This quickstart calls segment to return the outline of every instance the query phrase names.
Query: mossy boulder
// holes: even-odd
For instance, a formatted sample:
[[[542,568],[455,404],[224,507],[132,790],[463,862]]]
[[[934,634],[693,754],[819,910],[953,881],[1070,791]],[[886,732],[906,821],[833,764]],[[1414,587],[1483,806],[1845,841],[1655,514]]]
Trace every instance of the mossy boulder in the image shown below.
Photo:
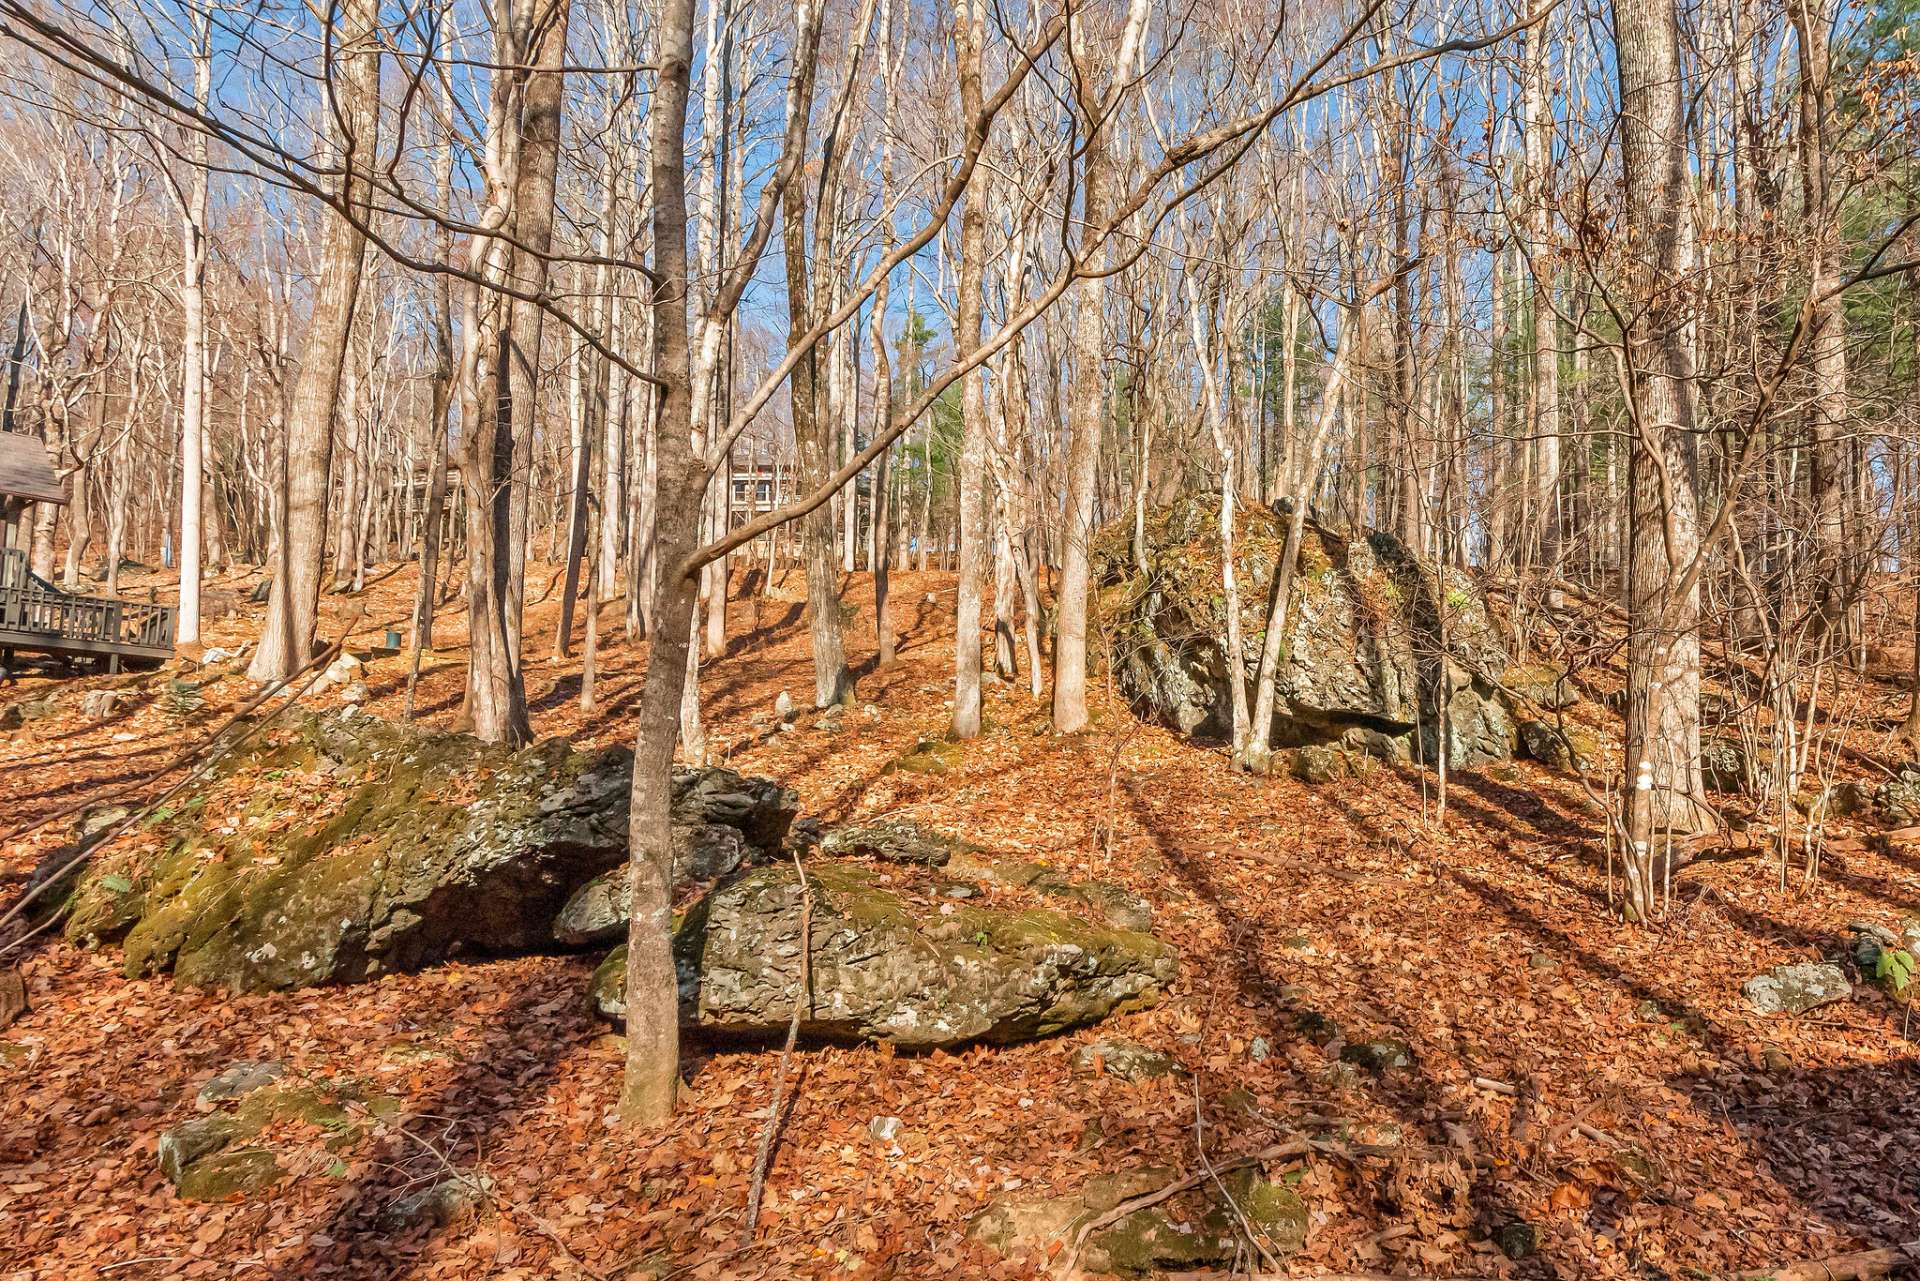
[[[886,766],[886,772],[900,771],[933,775],[943,775],[949,772],[963,760],[963,749],[959,743],[924,737],[916,741],[912,748]]]
[[[945,866],[957,854],[971,853],[977,848],[961,839],[933,831],[904,820],[893,819],[833,828],[820,839],[820,854],[871,858],[879,861],[935,867]]]
[[[886,889],[871,874],[850,865],[811,868],[810,990],[800,1033],[815,1040],[877,1040],[915,1048],[950,1047],[974,1042],[1009,1043],[1045,1036],[1156,1001],[1177,975],[1174,949],[1152,936],[1044,908],[1007,909],[965,905],[947,913]],[[717,1036],[768,1040],[785,1034],[792,1017],[800,972],[802,888],[791,865],[772,865],[741,873],[688,911],[674,931],[683,1023]],[[594,1009],[617,1022],[624,1019],[624,950],[617,949],[594,975],[589,994]]]
[[[373,1123],[397,1118],[402,1106],[398,1098],[369,1092],[352,1080],[300,1082],[275,1080],[250,1089],[241,1097],[216,1099],[223,1109],[192,1118],[161,1133],[156,1154],[160,1169],[184,1199],[221,1200],[266,1189],[279,1181],[285,1174],[273,1152],[259,1140],[269,1132],[284,1129],[315,1129],[327,1150],[339,1151],[355,1143]],[[259,1065],[246,1063],[235,1066],[249,1070]]]
[[[624,862],[589,881],[570,896],[553,921],[554,941],[568,947],[603,945],[625,937],[630,919],[631,887],[629,866]],[[675,894],[690,894],[738,869],[744,863],[765,861],[766,851],[747,843],[739,829],[721,824],[702,823],[675,827],[672,834]]]
[[[1406,752],[1428,762],[1439,757],[1443,727],[1449,763],[1468,766],[1510,756],[1514,729],[1499,678],[1514,666],[1476,582],[1468,574],[1423,563],[1403,544],[1383,531],[1343,531],[1311,518],[1305,524],[1277,673],[1272,745],[1339,744],[1395,758]],[[1215,498],[1193,495],[1147,513],[1143,546],[1134,548],[1132,521],[1122,521],[1099,534],[1092,552],[1117,683],[1139,712],[1190,735],[1224,739],[1231,730],[1231,698],[1224,642],[1227,632]],[[1258,663],[1288,519],[1286,508],[1239,507],[1235,531],[1243,669],[1250,681]]]
[[[79,943],[123,940],[126,973],[133,977],[170,969],[185,983],[241,991],[293,988],[419,968],[460,953],[504,954],[549,948],[555,915],[577,887],[626,860],[632,753],[620,748],[585,753],[554,739],[516,753],[460,735],[424,733],[357,713],[310,717],[292,733],[233,755],[203,790],[152,819],[148,854],[95,858],[75,892],[66,934]],[[756,846],[777,847],[794,815],[793,793],[725,770],[676,772],[675,824],[726,823]]]
[[[1591,732],[1577,725],[1558,726],[1539,719],[1519,719],[1516,724],[1519,748],[1522,754],[1553,770],[1570,773],[1589,768],[1599,760],[1599,745]]]
[[[1265,1179],[1257,1169],[1242,1166],[1156,1205],[1137,1210],[1089,1234],[1079,1261],[1089,1271],[1142,1277],[1163,1270],[1208,1268],[1236,1263],[1248,1249],[1242,1219],[1268,1253],[1281,1260],[1297,1252],[1306,1240],[1308,1208],[1291,1188]],[[971,1222],[969,1236],[1004,1253],[1051,1251],[1055,1242],[1070,1244],[1084,1227],[1128,1200],[1176,1182],[1179,1173],[1166,1168],[1146,1168],[1097,1176],[1075,1193],[1056,1197],[1005,1198],[994,1202]]]

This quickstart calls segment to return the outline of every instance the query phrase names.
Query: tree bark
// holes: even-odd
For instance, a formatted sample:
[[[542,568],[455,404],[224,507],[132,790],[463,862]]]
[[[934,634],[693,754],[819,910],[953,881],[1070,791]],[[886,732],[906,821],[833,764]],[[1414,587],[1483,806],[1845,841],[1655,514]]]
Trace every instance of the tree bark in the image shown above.
[[[653,589],[652,640],[639,708],[630,815],[631,912],[626,968],[627,1054],[619,1110],[625,1122],[650,1129],[666,1124],[674,1108],[678,1087],[678,982],[670,947],[672,863],[670,836],[671,765],[691,645],[696,583],[678,570],[697,542],[699,502],[706,480],[691,447],[692,374],[688,322],[688,277],[684,140],[693,48],[694,0],[662,0],[656,39],[657,71],[649,111],[654,243],[653,345],[657,431],[654,444],[660,499],[655,551],[665,566]]]
[[[372,172],[378,143],[380,51],[376,0],[343,0],[338,27],[337,82],[347,132],[340,140],[340,198],[352,212],[350,218],[331,213],[326,219],[310,326],[286,421],[279,562],[272,582],[264,628],[248,673],[256,681],[285,680],[307,663],[314,652],[319,595],[325,555],[334,414],[361,280],[365,222],[370,215],[371,184],[364,176]]]
[[[957,741],[976,737],[981,730],[982,610],[987,553],[989,423],[986,415],[984,371],[975,369],[962,383],[962,441],[958,480],[958,572],[954,655],[955,693],[949,736]],[[965,361],[979,346],[981,339],[986,237],[983,182],[969,183],[962,208],[958,294],[954,340],[956,359]],[[980,127],[985,16],[981,0],[964,0],[955,8],[954,33],[961,111],[970,132]],[[978,137],[969,137],[967,149],[978,149]]]
[[[1705,827],[1699,754],[1699,579],[1692,571],[1700,548],[1691,353],[1687,340],[1682,285],[1690,264],[1685,229],[1688,172],[1677,22],[1672,0],[1613,0],[1620,93],[1620,130],[1625,197],[1623,220],[1639,252],[1630,264],[1634,299],[1641,307],[1624,343],[1633,437],[1629,462],[1630,522],[1626,591],[1629,633],[1625,752],[1632,779],[1625,798],[1629,911],[1643,923],[1654,914],[1669,841]]]

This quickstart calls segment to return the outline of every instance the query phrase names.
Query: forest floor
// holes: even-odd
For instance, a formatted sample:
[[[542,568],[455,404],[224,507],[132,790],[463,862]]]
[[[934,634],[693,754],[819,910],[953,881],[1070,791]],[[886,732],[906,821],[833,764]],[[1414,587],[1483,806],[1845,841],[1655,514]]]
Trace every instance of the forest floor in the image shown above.
[[[1317,1156],[1292,1165],[1313,1226],[1294,1271],[1472,1276],[1685,1276],[1816,1258],[1920,1235],[1920,1073],[1904,1007],[1873,991],[1797,1019],[1752,1014],[1739,987],[1761,968],[1838,951],[1855,919],[1893,925],[1920,908],[1920,854],[1876,838],[1829,854],[1813,888],[1785,890],[1764,856],[1703,863],[1677,877],[1670,915],[1655,928],[1626,928],[1609,907],[1601,824],[1577,783],[1531,765],[1455,774],[1440,827],[1429,774],[1394,769],[1323,786],[1233,774],[1222,753],[1146,725],[1105,699],[1090,733],[1056,739],[1023,684],[988,688],[989,729],[944,776],[884,769],[947,721],[953,582],[938,573],[897,576],[900,661],[873,672],[871,580],[850,581],[848,639],[861,702],[877,709],[828,734],[805,712],[792,732],[768,732],[780,690],[806,703],[811,663],[800,603],[735,602],[729,651],[703,673],[709,731],[735,767],[780,779],[826,822],[890,814],[1137,890],[1183,958],[1178,988],[1158,1006],[1048,1041],[911,1057],[879,1048],[803,1049],[755,1243],[741,1249],[746,1192],[780,1052],[689,1046],[686,1104],[664,1134],[611,1127],[621,1052],[582,1002],[594,956],[546,956],[454,965],[344,988],[236,997],[121,977],[116,956],[48,942],[23,961],[32,1010],[0,1036],[0,1278],[429,1278],[666,1277],[1011,1277],[1037,1274],[1044,1259],[1003,1258],[965,1240],[968,1217],[1007,1192],[1070,1191],[1097,1173],[1140,1166],[1198,1169],[1197,1132],[1214,1162],[1336,1119],[1398,1155]],[[365,1072],[407,1101],[399,1129],[255,1201],[180,1201],[154,1162],[158,1133],[192,1114],[198,1085],[237,1058],[284,1060],[294,1073]],[[60,697],[61,712],[0,739],[0,834],[162,767],[252,693],[238,674],[209,686],[204,710],[183,721],[159,698],[100,724],[82,719],[79,694],[102,678],[26,676],[0,698]],[[578,662],[548,663],[555,608],[549,599],[529,608],[530,690],[537,732],[597,745],[630,739],[645,655],[610,621],[597,714],[577,711]],[[444,1229],[383,1230],[378,1212],[445,1159],[489,1175],[494,1205]],[[1077,1046],[1119,1035],[1174,1054],[1194,1075],[1134,1084],[1070,1069]],[[462,687],[460,609],[448,605],[418,696],[428,724],[451,722]],[[325,635],[364,601],[357,638],[404,626],[414,582],[405,568],[353,599],[328,597]],[[1379,1077],[1347,1068],[1308,1013],[1332,1020],[1346,1040],[1402,1038],[1416,1065]],[[63,822],[0,849],[0,903],[66,830]],[[405,658],[371,660],[372,712],[398,719],[404,702]],[[1538,1253],[1511,1262],[1488,1237],[1513,1222],[1538,1225]],[[1892,680],[1859,689],[1880,725],[1898,719],[1904,695]],[[258,606],[210,625],[209,646],[253,637]],[[894,1143],[876,1142],[869,1121],[900,1117]]]

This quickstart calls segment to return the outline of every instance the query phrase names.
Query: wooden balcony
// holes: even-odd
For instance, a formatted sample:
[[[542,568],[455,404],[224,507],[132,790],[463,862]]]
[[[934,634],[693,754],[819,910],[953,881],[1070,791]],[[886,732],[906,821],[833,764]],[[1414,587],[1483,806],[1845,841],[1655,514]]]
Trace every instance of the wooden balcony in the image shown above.
[[[67,594],[32,573],[23,549],[0,549],[0,653],[19,650],[68,656],[102,657],[116,670],[123,659],[156,662],[169,658],[174,651],[175,607]]]

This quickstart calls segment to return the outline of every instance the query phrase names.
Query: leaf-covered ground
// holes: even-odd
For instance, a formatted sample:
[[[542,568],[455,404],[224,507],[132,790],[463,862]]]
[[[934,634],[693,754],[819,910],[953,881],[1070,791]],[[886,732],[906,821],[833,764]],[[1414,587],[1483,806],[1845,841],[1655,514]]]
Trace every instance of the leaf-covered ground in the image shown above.
[[[729,652],[703,673],[708,724],[736,767],[781,778],[825,821],[892,814],[1139,891],[1184,957],[1179,990],[1157,1007],[1052,1042],[915,1057],[865,1047],[803,1050],[757,1236],[742,1247],[747,1188],[779,1052],[689,1047],[687,1100],[671,1130],[646,1136],[609,1126],[621,1051],[581,1003],[593,957],[543,957],[454,965],[350,988],[237,998],[120,978],[115,959],[48,942],[23,962],[32,1010],[0,1036],[0,1278],[398,1278],[1031,1276],[1046,1260],[1001,1258],[965,1241],[966,1220],[994,1196],[1071,1190],[1094,1174],[1140,1165],[1198,1169],[1197,1133],[1214,1159],[1304,1133],[1349,1140],[1348,1152],[1283,1164],[1314,1213],[1299,1271],[1582,1277],[1722,1272],[1910,1238],[1920,1222],[1920,1079],[1904,1007],[1874,992],[1795,1021],[1752,1015],[1738,989],[1758,969],[1835,950],[1855,919],[1891,925],[1920,908],[1920,853],[1872,840],[1830,854],[1813,889],[1782,891],[1766,858],[1707,863],[1678,878],[1671,915],[1658,929],[1624,929],[1610,913],[1600,828],[1579,786],[1533,767],[1455,776],[1439,827],[1430,777],[1387,771],[1322,787],[1232,775],[1223,758],[1105,705],[1090,734],[1057,740],[1022,683],[988,689],[990,728],[945,775],[886,770],[921,737],[943,731],[951,669],[951,578],[911,573],[895,580],[903,654],[890,671],[872,672],[871,585],[851,582],[849,641],[867,713],[775,731],[774,697],[812,689],[802,607],[787,597],[735,603]],[[154,1162],[158,1133],[191,1115],[198,1085],[237,1058],[282,1059],[300,1077],[356,1076],[407,1101],[403,1121],[337,1154],[297,1125],[268,1137],[297,1176],[266,1198],[212,1205],[178,1200]],[[60,711],[0,739],[0,834],[161,768],[251,692],[237,674],[210,685],[194,713],[149,688],[103,724],[82,719],[81,694],[107,678],[22,679],[0,701],[57,695]],[[628,738],[645,652],[623,642],[611,608],[598,714],[582,718],[575,661],[547,662],[555,610],[543,601],[528,614],[535,728],[595,743]],[[490,1176],[495,1203],[444,1229],[381,1229],[380,1210],[442,1174],[446,1161]],[[1072,1051],[1105,1034],[1167,1050],[1194,1073],[1140,1084],[1072,1073]],[[460,695],[459,610],[450,606],[418,695],[425,720],[450,723]],[[413,587],[404,571],[369,588],[359,637],[402,625]],[[1339,1061],[1341,1045],[1385,1036],[1412,1047],[1414,1067],[1379,1077]],[[0,901],[66,832],[59,822],[0,851]],[[370,662],[375,712],[398,717],[404,700],[404,660]],[[1487,1238],[1516,1222],[1538,1226],[1538,1254],[1511,1262]],[[246,609],[209,627],[210,645],[246,639],[257,623]],[[1860,689],[1875,715],[1898,715],[1896,687]],[[877,1116],[900,1118],[893,1142],[870,1135]]]

